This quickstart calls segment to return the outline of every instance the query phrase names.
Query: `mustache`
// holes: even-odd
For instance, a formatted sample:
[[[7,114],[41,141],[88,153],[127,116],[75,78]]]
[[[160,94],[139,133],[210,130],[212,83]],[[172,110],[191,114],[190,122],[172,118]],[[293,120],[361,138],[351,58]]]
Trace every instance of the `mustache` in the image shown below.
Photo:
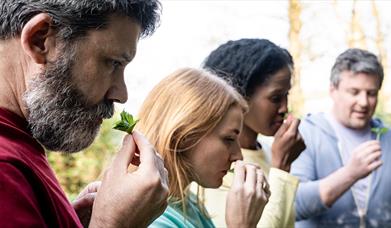
[[[92,110],[86,110],[88,113],[92,113],[95,109],[95,114],[98,118],[107,119],[111,118],[114,114],[115,109],[114,108],[114,104],[112,101],[104,100],[93,106]]]
[[[114,102],[110,100],[104,99],[94,105],[90,105],[87,98],[78,88],[74,86],[68,81],[64,81],[60,84],[64,85],[60,88],[54,88],[46,87],[52,91],[44,95],[53,95],[53,101],[54,105],[50,107],[57,110],[61,110],[66,113],[73,112],[75,118],[82,118],[86,120],[90,120],[94,121],[97,119],[106,119],[111,118],[114,114]]]

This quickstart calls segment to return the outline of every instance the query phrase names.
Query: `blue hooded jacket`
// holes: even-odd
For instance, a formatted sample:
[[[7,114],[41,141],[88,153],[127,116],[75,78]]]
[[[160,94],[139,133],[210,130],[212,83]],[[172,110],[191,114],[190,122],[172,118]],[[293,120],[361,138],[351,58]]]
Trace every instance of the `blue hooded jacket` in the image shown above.
[[[325,113],[313,114],[309,114],[301,123],[299,129],[302,136],[306,144],[306,149],[292,165],[291,173],[300,178],[300,183],[298,188],[295,202],[296,216],[296,227],[335,227],[391,227],[391,131],[388,131],[380,138],[382,151],[381,159],[384,163],[378,169],[373,172],[370,187],[367,213],[363,217],[361,222],[351,189],[346,192],[329,208],[320,200],[319,185],[319,181],[337,170],[343,166],[343,164],[338,147],[338,140],[333,129],[325,117]],[[383,123],[378,119],[371,120],[371,127],[384,127]],[[371,138],[375,139],[377,135],[373,134]]]

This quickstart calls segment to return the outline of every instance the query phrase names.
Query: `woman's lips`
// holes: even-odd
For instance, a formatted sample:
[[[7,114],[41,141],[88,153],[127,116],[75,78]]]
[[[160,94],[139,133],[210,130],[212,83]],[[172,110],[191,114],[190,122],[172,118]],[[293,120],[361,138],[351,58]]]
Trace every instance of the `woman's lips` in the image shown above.
[[[273,126],[279,127],[283,124],[283,120],[277,120],[279,121],[274,121],[273,124]]]

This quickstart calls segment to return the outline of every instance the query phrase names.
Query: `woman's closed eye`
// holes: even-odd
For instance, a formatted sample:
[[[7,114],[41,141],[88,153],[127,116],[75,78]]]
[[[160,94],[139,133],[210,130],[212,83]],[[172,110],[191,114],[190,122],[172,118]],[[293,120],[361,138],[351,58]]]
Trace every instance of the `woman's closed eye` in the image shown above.
[[[236,137],[224,137],[223,141],[224,139],[224,141],[227,145],[231,145],[236,142]]]
[[[280,103],[282,99],[282,96],[272,96],[270,99],[271,102],[274,103]]]
[[[274,95],[269,98],[271,102],[276,104],[280,103],[285,99],[288,97],[289,93],[284,93],[286,94],[278,94]]]

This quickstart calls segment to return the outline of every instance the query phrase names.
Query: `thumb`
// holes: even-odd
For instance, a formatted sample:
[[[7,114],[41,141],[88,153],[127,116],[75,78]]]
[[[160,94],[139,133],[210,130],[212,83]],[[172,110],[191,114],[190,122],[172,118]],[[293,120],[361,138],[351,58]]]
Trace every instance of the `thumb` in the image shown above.
[[[287,130],[288,130],[290,125],[291,125],[291,121],[284,121],[284,122],[277,131],[274,136],[275,138],[279,138],[283,135],[284,135]]]
[[[117,154],[112,164],[112,166],[115,171],[115,173],[127,173],[127,169],[130,163],[134,156],[136,150],[136,146],[132,135],[128,134],[123,138],[123,143],[121,148]]]
[[[77,198],[82,197],[82,196],[87,194],[90,193],[97,192],[99,188],[100,187],[102,182],[100,181],[95,181],[90,183],[89,183],[79,194]]]
[[[88,207],[92,207],[93,204],[95,200],[96,196],[97,193],[95,192],[91,193],[89,193],[85,195],[81,198],[78,199],[73,202],[72,203],[73,208],[76,210],[77,210]]]
[[[154,166],[155,161],[155,157],[157,156],[156,152],[154,148],[146,138],[146,137],[137,131],[134,131],[133,134],[135,142],[140,152],[139,151],[140,156],[139,158],[140,162],[140,166],[148,165],[149,166],[153,165]]]

